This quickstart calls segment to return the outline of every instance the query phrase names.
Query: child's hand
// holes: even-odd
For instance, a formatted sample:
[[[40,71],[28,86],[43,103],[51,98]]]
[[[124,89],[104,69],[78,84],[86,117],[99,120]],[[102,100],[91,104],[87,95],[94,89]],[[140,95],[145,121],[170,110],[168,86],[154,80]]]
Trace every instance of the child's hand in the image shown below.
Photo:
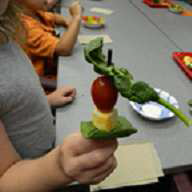
[[[57,0],[47,0],[46,3],[48,10],[53,8],[57,3]]]
[[[60,155],[61,153],[60,162],[61,167],[64,173],[72,180],[80,182],[82,184],[94,184],[98,183],[102,181],[111,174],[116,167],[117,163],[115,158],[114,153],[117,148],[117,141],[115,140],[97,141],[85,139],[81,135],[77,133],[70,136],[64,139],[64,142],[60,149]]]
[[[74,2],[69,8],[69,11],[72,17],[81,16],[82,14],[82,8],[79,2],[78,1]]]
[[[63,87],[58,89],[52,93],[47,96],[49,104],[54,107],[59,107],[71,102],[75,99],[76,93],[76,89],[73,87],[69,86],[65,86]]]

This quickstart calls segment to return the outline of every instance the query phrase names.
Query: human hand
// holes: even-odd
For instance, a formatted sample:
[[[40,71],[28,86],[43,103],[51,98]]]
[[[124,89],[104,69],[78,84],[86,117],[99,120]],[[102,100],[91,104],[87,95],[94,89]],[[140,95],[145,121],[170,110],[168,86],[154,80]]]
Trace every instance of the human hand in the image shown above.
[[[75,99],[76,93],[76,89],[74,87],[68,86],[64,86],[60,88],[58,88],[58,89],[47,96],[49,104],[54,107],[59,107],[71,102]]]
[[[56,6],[57,2],[57,0],[47,0],[46,3],[47,9],[49,10]]]
[[[102,181],[111,174],[116,167],[117,163],[115,158],[114,153],[117,147],[117,140],[109,140],[101,141],[89,140],[82,137],[81,134],[74,134],[65,139],[63,144],[60,149],[61,153],[61,157],[60,162],[65,175],[72,180],[77,181],[82,184],[94,184],[98,183]]]
[[[76,1],[73,3],[72,4],[69,8],[69,11],[72,17],[75,17],[83,15],[82,14],[82,8],[79,2],[80,1]]]

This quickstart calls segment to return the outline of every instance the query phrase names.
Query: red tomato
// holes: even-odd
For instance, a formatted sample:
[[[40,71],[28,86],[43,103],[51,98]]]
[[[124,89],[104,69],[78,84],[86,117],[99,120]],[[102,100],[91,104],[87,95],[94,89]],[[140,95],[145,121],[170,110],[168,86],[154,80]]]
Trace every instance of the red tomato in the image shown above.
[[[102,112],[111,112],[113,108],[116,103],[118,96],[118,92],[116,88],[114,86],[110,78],[111,77],[104,76],[100,76],[93,82],[91,90],[92,98],[94,103],[98,109]]]

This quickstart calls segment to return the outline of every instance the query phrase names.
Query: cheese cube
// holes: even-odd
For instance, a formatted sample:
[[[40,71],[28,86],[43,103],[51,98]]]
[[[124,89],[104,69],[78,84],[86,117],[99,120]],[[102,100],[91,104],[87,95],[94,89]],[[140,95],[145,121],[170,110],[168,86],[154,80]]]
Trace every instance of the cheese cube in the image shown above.
[[[104,113],[100,112],[98,109],[95,109],[92,115],[92,119],[93,125],[97,128],[101,130],[110,132],[111,129],[115,126],[117,119],[118,113],[116,109],[115,108],[112,112],[108,113]]]
[[[192,62],[192,57],[188,56],[185,56],[183,59],[185,64],[188,65],[190,65]]]

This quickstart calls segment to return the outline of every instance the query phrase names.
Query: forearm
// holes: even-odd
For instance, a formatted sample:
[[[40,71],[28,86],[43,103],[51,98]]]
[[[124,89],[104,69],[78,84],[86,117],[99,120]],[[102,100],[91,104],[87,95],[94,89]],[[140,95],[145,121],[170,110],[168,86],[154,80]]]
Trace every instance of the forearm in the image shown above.
[[[57,55],[62,56],[66,56],[71,55],[71,53],[75,44],[76,43],[80,28],[80,19],[81,21],[80,17],[75,17],[72,21],[67,31],[63,33],[62,37],[60,39],[59,43],[57,44],[56,51],[55,51]]]
[[[47,192],[59,186],[63,186],[68,184],[72,181],[71,180],[63,174],[58,164],[59,151],[59,147],[58,147],[52,151],[45,156],[36,160],[25,160],[21,161],[10,167],[0,179],[0,191],[3,192]]]
[[[58,14],[55,13],[55,24],[59,26],[67,27],[68,28],[69,27],[68,22],[69,17],[66,17],[62,15]]]

